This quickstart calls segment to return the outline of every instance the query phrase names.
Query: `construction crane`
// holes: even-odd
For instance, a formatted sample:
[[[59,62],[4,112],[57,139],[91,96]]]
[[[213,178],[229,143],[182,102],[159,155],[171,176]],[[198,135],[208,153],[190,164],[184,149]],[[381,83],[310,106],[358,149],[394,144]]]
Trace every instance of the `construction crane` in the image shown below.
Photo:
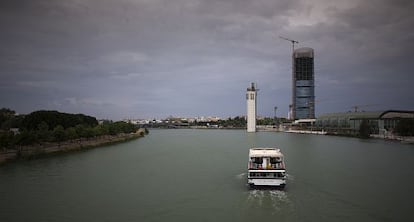
[[[294,53],[295,43],[298,44],[299,44],[299,42],[295,40],[280,36],[278,37],[284,40],[290,41],[292,44],[292,76],[293,80],[292,82],[293,86],[295,83],[294,82],[295,71],[294,70]],[[294,98],[295,93],[293,90],[292,97],[292,104],[289,105],[289,112],[290,118],[296,119],[295,118],[296,114],[295,113],[295,103]],[[294,90],[294,86],[293,87],[292,89]]]
[[[295,42],[297,44],[299,44],[299,42],[295,40],[290,39],[285,37],[279,36],[279,38],[289,41],[292,43],[292,54],[294,51]]]

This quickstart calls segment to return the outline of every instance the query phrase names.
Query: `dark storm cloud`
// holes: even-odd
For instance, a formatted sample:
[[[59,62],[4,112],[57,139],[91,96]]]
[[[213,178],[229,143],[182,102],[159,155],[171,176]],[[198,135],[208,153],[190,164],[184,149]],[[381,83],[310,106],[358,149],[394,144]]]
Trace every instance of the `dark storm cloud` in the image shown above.
[[[407,30],[414,25],[414,19],[410,12],[414,4],[408,1],[398,1],[394,2],[384,1],[375,1],[373,2],[362,2],[347,10],[332,9],[329,14],[332,19],[332,23],[325,24],[315,30],[319,32],[319,38],[314,34],[315,38],[323,41],[318,54],[325,60],[320,62],[320,84],[319,91],[323,92],[318,96],[323,97],[337,90],[337,100],[333,103],[335,107],[341,107],[341,104],[377,104],[376,109],[394,108],[413,109],[413,92],[411,86],[414,80],[410,67],[413,60],[409,57],[414,48],[413,35]]]
[[[352,1],[346,2],[318,1],[228,0],[224,1],[214,0],[71,0],[63,1],[41,0],[33,1],[8,0],[0,2],[0,26],[2,30],[0,37],[0,76],[0,99],[2,106],[13,108],[20,112],[28,112],[38,109],[56,109],[68,112],[82,112],[105,118],[144,117],[164,117],[170,115],[209,115],[230,116],[245,114],[244,92],[250,81],[259,83],[259,114],[272,116],[273,107],[277,105],[282,116],[286,114],[291,95],[290,54],[291,45],[277,36],[282,35],[299,40],[302,46],[309,46],[315,49],[317,109],[319,113],[334,111],[347,111],[351,105],[379,103],[378,109],[387,108],[413,109],[413,94],[411,88],[414,79],[409,69],[411,65],[410,52],[414,47],[414,35],[410,32],[414,20],[411,14],[413,3],[406,1]]]

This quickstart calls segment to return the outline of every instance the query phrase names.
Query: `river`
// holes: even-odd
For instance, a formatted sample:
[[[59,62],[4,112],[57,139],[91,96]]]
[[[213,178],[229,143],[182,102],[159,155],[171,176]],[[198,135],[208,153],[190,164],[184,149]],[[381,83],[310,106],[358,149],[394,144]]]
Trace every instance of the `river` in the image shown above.
[[[149,135],[134,141],[78,152],[56,155],[38,159],[18,161],[0,167],[0,222],[19,221],[175,221],[413,221],[412,204],[414,197],[414,146],[380,140],[363,140],[354,138],[269,132],[247,133],[242,130],[205,130],[171,129],[167,130],[151,130]],[[281,149],[285,156],[288,174],[288,180],[285,190],[249,190],[246,184],[246,170],[249,147],[276,147]]]

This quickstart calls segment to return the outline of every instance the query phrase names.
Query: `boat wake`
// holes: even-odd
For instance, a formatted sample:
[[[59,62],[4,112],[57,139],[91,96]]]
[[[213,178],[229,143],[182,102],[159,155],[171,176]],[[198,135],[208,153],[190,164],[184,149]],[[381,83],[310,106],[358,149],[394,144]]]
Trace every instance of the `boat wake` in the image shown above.
[[[286,207],[291,207],[292,203],[289,198],[286,192],[281,190],[250,190],[248,193],[246,201],[246,205],[250,207],[257,208],[270,208],[276,212],[280,211],[282,209],[286,209]]]
[[[252,190],[251,192],[250,190],[247,199],[247,203],[249,204],[253,204],[255,206],[262,206],[264,197],[265,195],[265,191],[259,190]]]
[[[241,180],[242,179],[246,179],[246,173],[242,173],[237,175],[236,174],[236,178]]]

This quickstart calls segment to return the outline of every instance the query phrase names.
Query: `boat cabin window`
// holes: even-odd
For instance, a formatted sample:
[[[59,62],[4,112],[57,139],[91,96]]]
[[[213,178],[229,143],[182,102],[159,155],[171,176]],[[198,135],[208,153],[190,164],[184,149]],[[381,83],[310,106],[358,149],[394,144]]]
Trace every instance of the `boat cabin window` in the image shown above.
[[[285,175],[285,173],[281,172],[277,172],[276,174],[275,172],[273,176],[276,177],[284,177]]]
[[[281,157],[272,157],[271,159],[270,157],[270,162],[271,164],[275,164],[281,162],[281,160],[282,162]]]
[[[285,176],[285,173],[281,172],[264,173],[262,172],[258,173],[260,172],[251,172],[249,176],[252,178],[280,178]]]
[[[254,157],[253,156],[252,161],[257,164],[262,164],[263,163],[263,159],[259,157]]]

